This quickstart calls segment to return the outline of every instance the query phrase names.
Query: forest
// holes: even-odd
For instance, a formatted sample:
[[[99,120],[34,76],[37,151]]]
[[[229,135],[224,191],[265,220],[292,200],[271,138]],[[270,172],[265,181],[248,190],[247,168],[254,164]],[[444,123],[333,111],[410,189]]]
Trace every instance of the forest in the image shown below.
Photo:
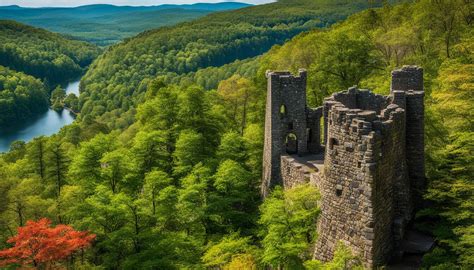
[[[82,117],[94,119],[98,117],[112,128],[125,128],[133,122],[134,108],[143,101],[147,84],[156,76],[175,77],[209,67],[218,67],[238,60],[242,60],[260,55],[276,44],[281,44],[301,32],[317,27],[325,27],[367,7],[367,0],[349,1],[340,0],[336,1],[320,0],[316,1],[281,1],[274,3],[249,7],[233,11],[219,12],[194,21],[144,32],[119,44],[112,46],[93,63],[81,82],[81,95],[79,103]]]
[[[72,79],[77,79],[100,53],[100,49],[93,45],[87,43],[69,39],[57,34],[41,29],[32,27],[12,21],[0,20],[0,64],[11,69],[22,72],[40,79],[45,83],[52,88],[59,84],[64,83]]]
[[[472,269],[474,265],[474,159],[474,127],[471,120],[474,108],[473,5],[469,1],[455,0],[438,1],[422,0],[367,9],[323,29],[313,27],[336,21],[318,21],[310,14],[327,11],[324,4],[319,12],[309,8],[308,1],[280,1],[277,5],[290,8],[278,18],[267,9],[275,4],[216,14],[190,23],[144,33],[119,45],[114,45],[95,61],[83,81],[80,99],[81,114],[78,120],[51,137],[39,137],[28,143],[16,142],[11,151],[0,156],[0,196],[7,199],[0,201],[0,250],[0,265],[14,269],[17,265],[64,266],[79,269],[266,269],[343,269],[349,264],[355,269],[363,269],[358,259],[343,245],[339,245],[333,261],[325,263],[312,260],[312,246],[317,238],[315,224],[318,214],[319,191],[308,184],[287,190],[277,188],[262,202],[259,192],[261,174],[266,86],[264,71],[305,68],[309,70],[308,97],[311,106],[319,106],[325,96],[353,85],[371,89],[378,93],[388,94],[390,71],[406,63],[423,66],[425,74],[427,193],[415,223],[416,228],[435,236],[437,246],[423,258],[423,269]],[[56,228],[82,235],[83,242],[68,245],[70,252],[61,257],[35,256],[20,259],[17,251],[24,241],[15,229],[22,226],[27,233],[33,224],[52,234]],[[210,26],[228,25],[218,17],[242,22],[226,26],[231,30],[227,46],[219,46],[225,38]],[[233,43],[238,48],[258,48],[243,56],[232,50]],[[273,46],[268,52],[260,51],[270,39],[281,45]],[[196,45],[187,41],[195,35],[203,38]],[[341,14],[337,7],[331,14]],[[285,23],[275,21],[287,18]],[[286,42],[294,34],[302,32]]]
[[[206,15],[213,12],[241,8],[249,5],[247,4],[235,2],[226,3],[206,4],[180,5],[136,6],[118,6],[103,4],[99,4],[67,8],[61,7],[30,8],[15,6],[0,6],[0,18],[14,20],[23,23],[55,32],[80,40],[92,43],[99,46],[107,46],[119,42],[124,39],[131,37],[143,31],[168,25],[173,25],[180,22],[189,21]]]
[[[49,103],[49,98],[53,89],[71,80],[76,79],[84,73],[87,67],[99,54],[101,50],[96,46],[82,42],[70,40],[60,35],[12,21],[0,20],[0,123],[0,127],[6,127],[25,120],[30,119],[47,110]]]
[[[23,121],[36,115],[37,114],[46,110],[48,106],[48,91],[40,80],[20,72],[16,72],[6,67],[0,66],[0,127],[4,127],[17,121]]]

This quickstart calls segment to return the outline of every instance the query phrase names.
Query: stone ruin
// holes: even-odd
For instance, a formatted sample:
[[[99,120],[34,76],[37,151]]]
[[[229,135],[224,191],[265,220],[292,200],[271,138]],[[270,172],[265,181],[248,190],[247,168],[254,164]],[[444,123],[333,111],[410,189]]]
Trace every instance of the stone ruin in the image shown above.
[[[384,96],[354,87],[325,99],[322,107],[309,108],[306,103],[306,88],[307,72],[301,69],[296,77],[287,72],[267,72],[268,85],[266,106],[265,133],[263,164],[262,195],[266,197],[275,184],[287,188],[304,183],[310,183],[319,188],[322,198],[320,205],[321,211],[317,226],[318,239],[314,249],[314,258],[324,261],[332,259],[337,243],[341,242],[350,248],[354,254],[362,259],[366,267],[371,268],[386,264],[399,248],[422,195],[425,186],[424,165],[424,105],[423,70],[415,66],[406,66],[401,69],[393,71],[390,95]]]

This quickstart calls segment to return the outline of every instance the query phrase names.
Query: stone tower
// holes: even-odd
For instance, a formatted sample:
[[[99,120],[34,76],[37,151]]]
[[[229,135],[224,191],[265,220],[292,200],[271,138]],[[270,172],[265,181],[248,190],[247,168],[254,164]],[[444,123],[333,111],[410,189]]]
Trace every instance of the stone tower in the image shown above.
[[[266,76],[268,81],[266,106],[265,127],[262,194],[266,196],[269,189],[276,185],[282,185],[282,181],[280,161],[281,156],[287,154],[295,154],[299,156],[320,151],[320,127],[321,110],[313,110],[306,107],[306,79],[307,74],[305,70],[299,70],[298,76],[294,76],[287,72],[267,72]]]
[[[426,188],[424,155],[424,99],[423,76],[423,69],[415,66],[407,66],[399,70],[392,71],[391,95],[402,96],[404,92],[406,99],[403,105],[403,98],[400,101],[406,110],[406,151],[409,177],[411,182],[413,202],[421,202],[423,190]],[[415,209],[419,209],[419,205],[415,205]]]
[[[371,268],[385,264],[393,255],[404,237],[407,226],[411,220],[425,186],[424,171],[424,114],[423,69],[412,66],[407,66],[392,72],[392,82],[389,96],[379,95],[354,87],[326,98],[322,107],[313,109],[307,108],[305,94],[306,73],[302,70],[297,78],[286,72],[268,72],[268,90],[266,114],[262,194],[266,195],[273,186],[282,185],[286,188],[302,183],[308,182],[318,187],[321,193],[321,212],[317,226],[319,236],[315,247],[314,258],[324,261],[332,259],[337,243],[341,242],[350,248],[354,254],[362,258],[366,267]],[[324,121],[324,147],[320,142],[319,128],[321,116]],[[288,137],[294,133],[296,144],[292,144]],[[314,155],[324,149],[324,155]],[[318,158],[323,166],[317,168]]]

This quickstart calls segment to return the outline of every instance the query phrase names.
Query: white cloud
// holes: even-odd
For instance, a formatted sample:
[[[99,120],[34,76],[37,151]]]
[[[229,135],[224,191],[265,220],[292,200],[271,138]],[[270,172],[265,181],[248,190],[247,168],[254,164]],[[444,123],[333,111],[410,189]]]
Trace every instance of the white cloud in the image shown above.
[[[76,0],[72,1],[68,0],[0,0],[0,6],[11,5],[17,5],[27,7],[37,7],[60,6],[77,6],[93,4],[103,4],[126,5],[130,5],[139,6],[143,5],[147,6],[150,5],[173,4],[180,4],[203,3],[230,2],[242,2],[255,4],[259,4],[273,2],[276,0],[244,0],[240,1],[236,0],[232,1],[220,0],[209,0],[205,1],[187,0]]]

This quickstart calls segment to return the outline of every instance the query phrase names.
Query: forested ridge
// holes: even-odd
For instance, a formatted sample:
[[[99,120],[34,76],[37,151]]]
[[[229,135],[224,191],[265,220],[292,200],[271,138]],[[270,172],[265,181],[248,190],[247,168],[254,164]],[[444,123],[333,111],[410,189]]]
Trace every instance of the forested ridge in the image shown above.
[[[351,14],[368,7],[367,1],[347,1],[343,0],[333,1],[320,0],[316,1],[280,1],[276,3],[254,6],[233,11],[215,13],[194,21],[144,32],[119,44],[112,46],[94,62],[81,83],[82,94],[80,98],[81,116],[89,120],[100,116],[111,127],[125,127],[132,123],[133,115],[133,108],[144,101],[145,88],[153,78],[160,75],[172,78],[208,67],[217,67],[238,60],[254,57],[263,53],[276,44],[280,44],[299,33],[314,28],[327,26],[346,17]],[[104,119],[114,118],[112,122]]]
[[[0,127],[4,127],[16,121],[23,121],[41,112],[45,111],[48,105],[48,91],[40,80],[20,72],[16,72],[0,65]]]
[[[0,246],[9,247],[5,240],[15,235],[15,228],[46,216],[56,224],[69,224],[77,230],[96,234],[92,246],[79,256],[47,261],[41,264],[93,269],[263,269],[269,266],[282,269],[344,269],[349,263],[355,269],[362,269],[357,258],[341,244],[332,262],[324,263],[312,260],[312,248],[316,237],[314,224],[318,217],[318,189],[305,185],[285,191],[277,187],[263,203],[259,197],[263,143],[263,128],[266,87],[264,74],[267,69],[308,69],[308,97],[311,106],[319,106],[325,96],[356,84],[385,94],[389,92],[390,70],[405,64],[421,65],[425,70],[426,114],[425,121],[428,189],[422,211],[418,213],[415,227],[435,236],[438,246],[423,258],[423,269],[470,269],[474,266],[473,239],[474,140],[472,123],[473,99],[473,3],[459,0],[437,1],[422,0],[363,11],[327,29],[318,29],[306,32],[256,58],[179,74],[158,72],[139,84],[126,75],[122,81],[135,83],[138,88],[102,89],[90,80],[83,86],[96,85],[81,101],[89,99],[105,108],[93,107],[92,112],[83,111],[83,119],[64,128],[55,136],[37,138],[28,144],[16,143],[9,152],[0,156],[0,194],[5,200],[0,201]],[[122,106],[97,119],[106,109],[105,96]],[[107,56],[118,52],[111,49],[94,64],[97,69]],[[130,62],[126,61],[126,68],[113,71],[119,74],[128,72]],[[124,108],[123,100],[131,98],[135,101]],[[136,52],[122,50],[122,59]],[[121,84],[122,76],[110,77]],[[0,266],[3,258],[12,259],[0,252]],[[152,61],[142,67],[154,66]],[[281,6],[291,2],[280,1]]]
[[[83,73],[88,65],[99,55],[100,51],[98,47],[84,42],[68,39],[60,35],[41,29],[29,26],[12,21],[0,20],[0,64],[15,70],[20,71],[40,79],[52,87],[58,84],[64,83],[71,79],[75,79]]]
[[[78,41],[70,40],[60,35],[12,21],[0,20],[0,112],[0,127],[6,127],[31,118],[47,110],[49,98],[52,90],[57,86],[65,83],[82,75],[91,61],[99,55],[100,49],[93,45]]]
[[[173,25],[180,22],[187,21],[201,17],[213,12],[223,10],[229,10],[249,6],[248,4],[233,2],[210,4],[174,5],[142,6],[117,6],[105,4],[98,4],[67,8],[61,7],[28,8],[16,6],[8,6],[0,7],[0,18],[13,20],[38,27],[65,35],[71,36],[75,39],[81,40],[93,43],[99,46],[107,46],[119,42],[125,38],[131,37],[143,31],[167,25]]]

